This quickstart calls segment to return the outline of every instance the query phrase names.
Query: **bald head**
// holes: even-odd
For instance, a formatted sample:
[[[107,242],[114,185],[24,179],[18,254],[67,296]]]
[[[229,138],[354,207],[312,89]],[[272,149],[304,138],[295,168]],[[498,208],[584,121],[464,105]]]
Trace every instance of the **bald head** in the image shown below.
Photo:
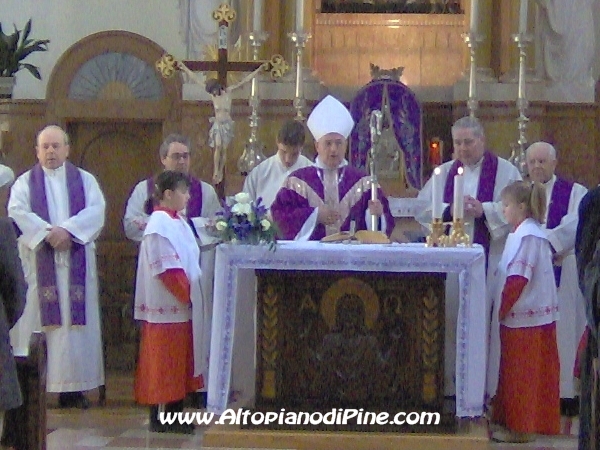
[[[557,162],[556,153],[556,149],[551,144],[544,142],[536,142],[528,147],[526,151],[526,162],[531,180],[542,183],[548,182],[554,174]]]
[[[68,136],[62,128],[55,125],[50,125],[41,130],[37,137],[36,154],[39,162],[44,168],[53,170],[57,169],[63,165],[67,159],[69,152]]]

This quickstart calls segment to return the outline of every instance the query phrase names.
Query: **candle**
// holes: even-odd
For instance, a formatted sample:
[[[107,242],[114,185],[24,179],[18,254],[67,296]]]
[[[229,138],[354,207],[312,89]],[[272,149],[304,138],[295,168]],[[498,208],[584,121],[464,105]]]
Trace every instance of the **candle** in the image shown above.
[[[253,31],[262,31],[262,20],[263,4],[263,0],[254,0],[253,19]]]
[[[526,34],[527,32],[527,27],[528,5],[528,0],[520,0],[519,26],[518,30],[519,34]]]
[[[296,0],[296,10],[295,19],[296,31],[302,31],[304,28],[304,0]]]
[[[479,11],[478,13],[479,7],[479,0],[471,0],[470,24],[470,32],[475,33],[477,32],[478,27]]]
[[[454,186],[453,209],[453,219],[463,219],[464,215],[464,182],[463,169],[461,166],[458,170],[458,174],[454,178]]]
[[[432,219],[441,219],[443,212],[443,193],[441,179],[441,170],[439,167],[435,167],[432,179]]]

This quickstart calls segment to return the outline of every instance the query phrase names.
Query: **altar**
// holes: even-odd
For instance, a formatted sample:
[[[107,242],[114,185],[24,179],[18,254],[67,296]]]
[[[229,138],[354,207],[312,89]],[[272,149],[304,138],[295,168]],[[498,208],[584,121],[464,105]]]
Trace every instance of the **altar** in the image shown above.
[[[317,242],[284,242],[279,243],[276,252],[269,251],[266,246],[220,245],[216,250],[214,300],[209,373],[208,410],[219,414],[227,409],[231,391],[237,390],[252,399],[255,391],[256,343],[255,321],[256,317],[256,281],[255,270],[266,269],[297,271],[326,271],[412,273],[455,273],[459,274],[460,292],[457,332],[456,387],[456,416],[461,417],[474,417],[483,415],[485,378],[486,346],[485,293],[485,259],[483,250],[479,245],[468,248],[427,248],[420,244],[359,245],[343,244],[325,244]],[[235,384],[232,388],[232,372]]]

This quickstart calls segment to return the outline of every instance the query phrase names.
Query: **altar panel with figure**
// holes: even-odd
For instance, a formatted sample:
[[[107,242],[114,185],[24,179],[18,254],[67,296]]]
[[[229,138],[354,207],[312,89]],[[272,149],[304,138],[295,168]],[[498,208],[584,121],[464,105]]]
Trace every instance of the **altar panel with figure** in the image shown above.
[[[444,273],[416,273],[272,270],[257,270],[257,354],[255,411],[265,412],[281,410],[304,412],[329,412],[334,408],[361,408],[373,412],[415,410],[441,413],[440,423],[432,427],[436,432],[453,431],[456,423],[452,404],[444,408],[443,370],[444,302]],[[311,425],[310,429],[402,432],[414,429],[425,431],[424,427],[399,426],[357,425],[349,421],[348,425],[332,424]],[[269,425],[264,427],[282,429],[285,424]],[[302,429],[293,424],[289,429]]]
[[[460,297],[456,338],[457,357],[456,364],[456,415],[460,417],[479,416],[483,414],[486,352],[485,289],[485,257],[481,246],[463,248],[428,248],[421,244],[362,245],[328,244],[317,242],[284,242],[279,243],[276,252],[269,251],[267,246],[221,245],[217,248],[215,272],[215,288],[210,358],[208,404],[208,410],[220,414],[227,408],[232,391],[245,400],[245,405],[252,404],[256,395],[255,386],[260,386],[260,395],[269,398],[277,394],[277,371],[261,365],[281,352],[265,355],[256,351],[256,269],[287,271],[291,274],[306,271],[327,272],[384,273],[458,274],[460,282]],[[335,354],[324,349],[341,349],[336,329],[327,325],[334,322],[335,312],[321,308],[322,300],[311,309],[317,315],[311,323],[320,331],[313,337],[322,336],[321,345],[308,346],[305,350],[316,349],[322,356]],[[370,330],[358,340],[367,354],[377,355],[374,361],[391,356],[390,349],[397,348],[388,341],[395,333],[390,331],[385,339],[376,338],[377,346],[371,337],[378,335]],[[441,394],[439,381],[430,384],[424,376],[417,378],[410,394],[404,395],[409,401],[422,401],[424,396],[435,403]],[[363,307],[353,299],[348,300],[360,311],[365,310],[365,321],[371,316],[372,330],[397,326],[402,330],[402,322],[391,324],[374,320],[375,315],[365,302]],[[383,299],[376,303],[381,310],[392,308],[393,298],[382,292]],[[278,321],[284,318],[263,309],[258,317]],[[424,294],[417,291],[411,298],[421,299]],[[255,368],[260,367],[260,379],[257,384]],[[283,346],[281,351],[294,350],[294,345],[288,348]],[[263,329],[262,340],[269,336]],[[263,304],[269,305],[269,300],[263,299]],[[407,315],[404,320],[415,318]],[[359,282],[353,286],[365,286]],[[335,302],[324,302],[330,306]]]

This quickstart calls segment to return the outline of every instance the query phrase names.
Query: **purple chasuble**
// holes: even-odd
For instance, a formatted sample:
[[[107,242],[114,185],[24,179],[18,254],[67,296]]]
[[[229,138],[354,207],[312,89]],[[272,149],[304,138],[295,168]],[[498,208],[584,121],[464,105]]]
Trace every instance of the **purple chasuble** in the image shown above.
[[[36,264],[39,300],[42,326],[62,326],[60,306],[56,276],[54,250],[46,241],[42,241],[40,248],[36,254]],[[86,263],[85,246],[72,240],[70,252],[69,293],[71,309],[71,325],[85,325]],[[40,164],[36,164],[31,170],[29,181],[31,211],[50,224],[45,185],[45,174]],[[67,161],[65,165],[70,217],[75,215],[85,208],[85,194],[82,177],[79,169]]]
[[[546,229],[552,229],[560,225],[561,220],[568,212],[569,203],[572,189],[574,184],[566,180],[557,177],[553,187],[548,211],[546,225]],[[555,282],[557,287],[560,285],[562,266],[558,265],[554,265]]]
[[[483,203],[493,201],[498,164],[498,158],[490,152],[486,151],[483,156],[476,199]],[[486,254],[486,262],[489,253],[490,241],[490,234],[485,223],[484,216],[474,219],[474,231],[473,242],[483,246]],[[455,160],[450,169],[446,181],[444,195],[444,203],[453,203],[454,187],[454,177],[458,172],[458,168],[463,166],[462,162]]]
[[[296,170],[290,174],[284,185],[279,191],[275,200],[271,207],[271,213],[280,230],[280,236],[284,239],[294,239],[306,221],[314,211],[315,206],[305,197],[287,186],[288,180],[295,178],[305,183],[322,201],[325,197],[323,179],[323,169],[312,166]],[[365,217],[371,194],[369,188],[362,193],[358,193],[356,201],[350,205],[347,216],[342,218],[340,231],[350,231],[351,221],[355,220],[355,231],[368,229]],[[368,175],[361,170],[347,165],[338,169],[338,183],[339,198],[340,202],[360,180]],[[378,188],[378,197],[383,206],[386,219],[388,237],[393,230],[394,220],[389,209],[389,204],[382,190]],[[326,236],[326,227],[318,222],[309,240],[318,240]]]
[[[190,176],[190,180],[191,184],[189,192],[190,194],[190,198],[187,205],[186,214],[188,218],[199,217],[201,216],[202,208],[202,186],[199,180]],[[154,189],[154,180],[152,177],[147,180],[148,200],[145,205],[144,209],[146,214],[151,215],[154,210],[154,203],[153,199]]]

